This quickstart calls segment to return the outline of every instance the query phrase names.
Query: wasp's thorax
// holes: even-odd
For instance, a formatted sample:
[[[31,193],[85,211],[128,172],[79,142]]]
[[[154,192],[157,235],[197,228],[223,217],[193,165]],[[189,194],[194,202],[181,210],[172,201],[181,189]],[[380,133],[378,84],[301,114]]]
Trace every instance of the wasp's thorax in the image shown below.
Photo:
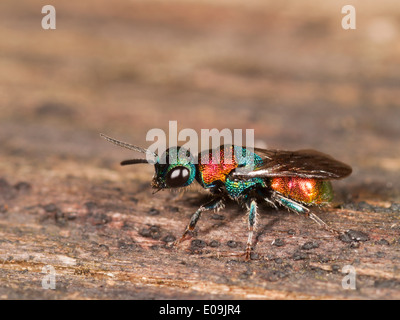
[[[196,167],[194,164],[194,159],[188,150],[180,147],[171,147],[162,155],[157,163],[155,163],[155,173],[151,184],[153,188],[158,190],[169,188],[176,188],[185,187],[191,184],[195,178],[196,172]]]

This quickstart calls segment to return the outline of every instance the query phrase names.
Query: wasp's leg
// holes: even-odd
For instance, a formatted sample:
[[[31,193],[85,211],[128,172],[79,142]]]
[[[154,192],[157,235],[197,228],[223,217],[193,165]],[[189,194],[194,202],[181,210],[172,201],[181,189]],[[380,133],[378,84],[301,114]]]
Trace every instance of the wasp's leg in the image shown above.
[[[269,191],[267,193],[265,188],[260,188],[256,190],[259,197],[263,198],[265,202],[276,209],[278,209],[277,205],[275,200],[271,199],[271,195]]]
[[[201,206],[192,216],[189,223],[186,228],[181,238],[175,242],[175,244],[179,244],[180,243],[184,240],[187,235],[189,231],[193,231],[202,213],[202,212],[210,210],[218,210],[224,207],[224,202],[223,198],[214,198],[214,199],[207,203]]]
[[[339,234],[343,232],[329,226],[321,219],[316,215],[308,208],[294,200],[287,198],[276,192],[274,192],[272,196],[272,199],[276,201],[283,206],[292,211],[299,214],[299,213],[303,213],[304,214],[315,222],[320,226],[329,231],[333,233]]]
[[[249,260],[252,249],[253,235],[256,226],[257,218],[257,203],[255,199],[251,199],[247,205],[248,209],[248,227],[249,231],[247,243],[246,248],[246,260]]]

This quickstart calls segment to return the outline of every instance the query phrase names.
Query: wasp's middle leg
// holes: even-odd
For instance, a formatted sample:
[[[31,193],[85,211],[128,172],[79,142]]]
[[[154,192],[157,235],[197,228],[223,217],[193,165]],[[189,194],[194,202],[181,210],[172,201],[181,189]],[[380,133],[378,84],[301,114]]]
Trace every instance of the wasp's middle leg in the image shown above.
[[[254,231],[256,227],[257,217],[257,203],[255,199],[251,198],[246,205],[247,205],[248,211],[248,228],[249,232],[247,241],[245,257],[246,261],[250,259],[250,257],[252,249],[253,237]]]

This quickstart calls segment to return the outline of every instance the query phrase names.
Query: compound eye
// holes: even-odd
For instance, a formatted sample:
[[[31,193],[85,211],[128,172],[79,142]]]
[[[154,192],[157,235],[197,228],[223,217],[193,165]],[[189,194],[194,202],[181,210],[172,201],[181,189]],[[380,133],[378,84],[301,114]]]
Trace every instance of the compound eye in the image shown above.
[[[166,183],[169,187],[174,188],[181,187],[188,181],[190,174],[189,176],[189,171],[186,167],[180,166],[174,168],[167,173],[166,179]]]

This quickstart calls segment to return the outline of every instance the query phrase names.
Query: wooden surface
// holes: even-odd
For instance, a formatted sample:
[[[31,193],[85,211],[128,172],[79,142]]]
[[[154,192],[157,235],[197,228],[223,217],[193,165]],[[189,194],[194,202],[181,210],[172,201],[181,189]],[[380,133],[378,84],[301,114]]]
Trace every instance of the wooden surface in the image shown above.
[[[400,299],[400,162],[399,158],[400,116],[400,77],[399,16],[396,1],[354,1],[357,12],[357,30],[346,31],[341,28],[341,3],[327,0],[318,4],[312,1],[247,1],[245,6],[239,1],[129,1],[56,2],[57,29],[44,31],[40,26],[42,1],[0,2],[0,299],[367,299]],[[153,173],[152,166],[119,167],[118,161],[137,156],[100,140],[99,132],[146,147],[146,133],[153,128],[167,129],[171,120],[178,120],[178,129],[255,129],[256,144],[265,147],[288,149],[314,148],[352,165],[355,172],[349,178],[334,183],[335,200],[331,207],[314,211],[332,227],[361,231],[368,236],[368,241],[350,241],[326,232],[304,217],[261,205],[254,260],[247,262],[234,254],[243,252],[247,235],[244,211],[233,202],[217,214],[204,214],[193,239],[176,248],[170,248],[171,242],[181,235],[191,215],[209,197],[201,189],[193,188],[181,195],[164,191],[153,195],[149,184]],[[356,290],[344,290],[342,267],[352,265],[356,271]],[[43,289],[43,266],[52,266],[56,273],[56,290]]]

